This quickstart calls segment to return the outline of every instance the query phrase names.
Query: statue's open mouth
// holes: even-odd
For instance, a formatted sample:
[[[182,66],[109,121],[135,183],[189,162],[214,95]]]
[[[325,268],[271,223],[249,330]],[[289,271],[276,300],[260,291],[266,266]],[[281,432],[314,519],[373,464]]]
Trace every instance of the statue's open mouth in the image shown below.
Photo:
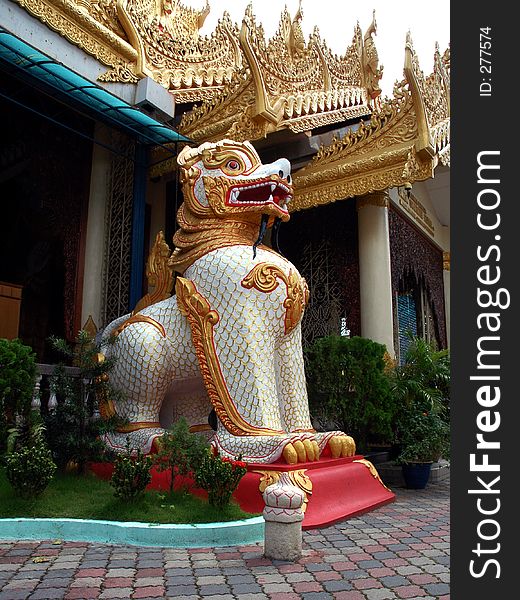
[[[261,206],[270,203],[277,205],[282,212],[288,213],[287,206],[292,198],[292,189],[280,181],[264,181],[266,180],[252,183],[245,183],[242,185],[235,185],[229,190],[227,204],[235,206],[240,205]]]

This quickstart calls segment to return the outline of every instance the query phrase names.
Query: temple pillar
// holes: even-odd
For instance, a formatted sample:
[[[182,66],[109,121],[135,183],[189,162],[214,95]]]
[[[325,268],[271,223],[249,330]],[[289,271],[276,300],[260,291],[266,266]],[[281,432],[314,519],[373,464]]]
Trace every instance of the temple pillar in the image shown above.
[[[148,164],[148,148],[142,143],[137,142],[135,152],[133,196],[132,229],[131,260],[130,271],[130,286],[129,311],[133,310],[143,294],[144,254],[145,222],[145,214],[146,196],[148,176],[147,172]]]
[[[109,193],[109,181],[112,162],[111,152],[103,146],[93,143],[92,164],[90,184],[84,266],[84,281],[82,299],[81,324],[83,328],[90,317],[98,330],[102,324],[103,266],[104,257],[106,221],[105,217]],[[96,139],[103,143],[108,143],[106,130],[96,124]]]
[[[450,251],[443,251],[443,272],[444,294],[445,311],[446,329],[446,339],[448,347],[450,346],[450,261],[451,255]]]
[[[372,340],[385,345],[391,357],[395,357],[394,344],[392,290],[388,216],[389,198],[387,191],[371,193],[357,199],[359,254],[360,286],[361,320],[361,335]]]

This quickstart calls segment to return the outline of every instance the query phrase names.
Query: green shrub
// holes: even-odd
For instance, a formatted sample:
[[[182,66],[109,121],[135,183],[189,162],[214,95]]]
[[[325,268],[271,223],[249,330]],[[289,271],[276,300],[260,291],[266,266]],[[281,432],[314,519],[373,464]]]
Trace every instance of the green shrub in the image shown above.
[[[63,365],[57,365],[50,380],[51,391],[57,396],[58,402],[56,408],[44,415],[49,443],[54,458],[59,468],[63,469],[71,462],[76,463],[80,472],[84,472],[86,462],[103,460],[106,450],[100,438],[100,434],[121,424],[121,419],[114,417],[108,420],[102,419],[99,414],[99,404],[108,400],[114,400],[117,394],[109,383],[109,374],[115,364],[113,359],[100,360],[103,348],[94,342],[85,331],[79,331],[73,348],[62,338],[51,338],[50,342],[54,349],[66,357],[68,361],[80,369],[77,378],[67,374]]]
[[[45,489],[54,476],[56,469],[51,453],[46,443],[44,435],[45,427],[41,424],[32,425],[26,430],[18,428],[11,430],[8,443],[12,450],[4,457],[6,477],[17,493],[24,498],[31,498],[40,495]]]
[[[158,441],[159,445],[159,451],[155,457],[155,462],[159,471],[170,471],[170,494],[173,490],[176,475],[185,476],[195,472],[206,454],[208,446],[207,442],[202,436],[189,432],[189,427],[185,418],[180,418],[177,422],[172,425]]]
[[[353,436],[359,449],[366,450],[369,442],[390,442],[392,438],[392,423],[395,412],[395,405],[390,390],[390,382],[385,370],[385,346],[368,339],[359,337],[346,337],[333,335],[317,339],[306,351],[306,370],[308,385],[310,411],[316,423],[330,421],[346,433]]]
[[[27,417],[30,411],[36,376],[36,360],[35,355],[31,348],[17,339],[9,340],[1,338],[0,343],[0,439],[0,452],[4,450],[4,443],[8,427],[14,423],[17,415]]]
[[[392,391],[399,407],[395,420],[396,441],[399,448],[398,463],[421,462],[433,462],[442,457],[449,458],[450,450],[449,407],[450,381],[450,358],[447,350],[436,351],[433,346],[420,337],[412,337],[403,365],[395,368],[392,383]]]
[[[221,509],[228,505],[232,495],[242,478],[247,473],[246,463],[239,460],[234,460],[216,455],[209,449],[208,449],[200,465],[195,474],[195,482],[198,487],[207,491],[209,504]]]
[[[116,456],[113,474],[109,483],[114,487],[114,494],[118,499],[131,501],[143,493],[146,487],[151,482],[151,473],[152,461],[151,457],[143,455],[139,448],[136,452],[131,448],[128,437],[125,450],[126,451]]]

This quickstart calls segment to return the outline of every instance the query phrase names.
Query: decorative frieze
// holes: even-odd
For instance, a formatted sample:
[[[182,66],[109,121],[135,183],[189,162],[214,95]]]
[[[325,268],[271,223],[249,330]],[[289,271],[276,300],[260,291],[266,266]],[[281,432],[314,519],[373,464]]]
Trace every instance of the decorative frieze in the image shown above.
[[[443,254],[443,270],[446,271],[450,271],[451,253],[450,251],[444,251]]]
[[[412,192],[402,187],[398,187],[399,206],[409,215],[433,237],[435,232],[434,225],[429,215],[427,210],[424,206]]]
[[[359,210],[367,206],[373,206],[385,208],[388,208],[390,204],[389,196],[387,190],[382,192],[374,192],[366,195],[358,199],[356,204],[357,210]]]

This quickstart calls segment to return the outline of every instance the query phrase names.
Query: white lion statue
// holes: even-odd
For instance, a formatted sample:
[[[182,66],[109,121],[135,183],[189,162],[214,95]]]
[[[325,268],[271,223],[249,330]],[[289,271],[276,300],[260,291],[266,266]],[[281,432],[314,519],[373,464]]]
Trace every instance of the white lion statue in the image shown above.
[[[310,421],[301,342],[301,321],[308,295],[306,283],[292,264],[278,253],[260,243],[266,229],[289,219],[288,205],[292,197],[290,163],[284,158],[264,166],[251,143],[225,140],[216,143],[205,143],[196,148],[185,147],[178,156],[184,199],[177,216],[180,228],[174,236],[175,249],[169,259],[169,267],[177,273],[175,295],[111,322],[103,336],[118,335],[110,351],[118,357],[109,379],[123,393],[112,409],[129,422],[118,431],[105,436],[105,442],[112,449],[123,450],[128,436],[132,446],[150,452],[155,440],[163,434],[164,402],[170,409],[169,421],[185,416],[193,431],[208,429],[208,415],[212,414],[213,428],[211,443],[223,456],[234,457],[241,455],[244,462],[271,463],[283,458],[289,464],[317,460],[325,446],[329,445],[332,457],[351,456],[355,453],[354,440],[340,431],[316,433]]]

